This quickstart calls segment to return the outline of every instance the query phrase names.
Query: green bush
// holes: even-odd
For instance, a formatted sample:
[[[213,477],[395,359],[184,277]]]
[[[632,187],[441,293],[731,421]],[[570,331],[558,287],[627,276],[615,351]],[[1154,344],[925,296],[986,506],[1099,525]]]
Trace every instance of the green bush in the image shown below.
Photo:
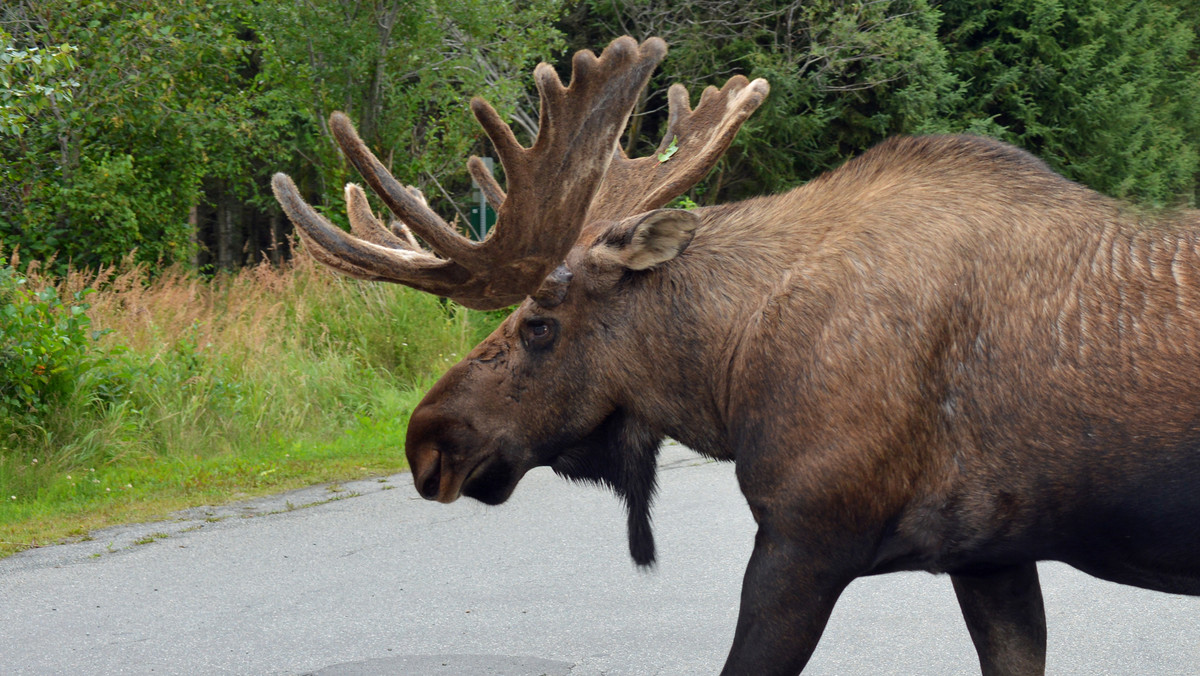
[[[90,318],[85,314],[89,306],[83,299],[93,291],[89,289],[74,293],[66,303],[52,285],[36,291],[27,287],[26,279],[0,259],[0,396],[0,430],[6,433],[21,425],[40,425],[55,400],[70,392],[79,375],[104,361],[103,355],[95,346],[100,332],[92,331]]]

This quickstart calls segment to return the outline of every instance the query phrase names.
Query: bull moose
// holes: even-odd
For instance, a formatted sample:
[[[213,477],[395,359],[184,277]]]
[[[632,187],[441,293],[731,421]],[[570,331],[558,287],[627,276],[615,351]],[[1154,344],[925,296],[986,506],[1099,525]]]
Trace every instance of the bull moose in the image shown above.
[[[1058,560],[1106,580],[1180,594],[1200,595],[1200,213],[1156,214],[1111,200],[1057,175],[1036,157],[997,141],[971,136],[896,137],[785,194],[690,210],[661,208],[703,178],[768,92],[767,82],[738,76],[704,92],[694,110],[681,84],[669,89],[669,120],[660,151],[675,143],[674,156],[629,158],[617,143],[641,91],[667,50],[663,40],[621,37],[603,51],[575,53],[569,87],[544,62],[533,71],[541,97],[540,132],[527,149],[490,105],[477,97],[470,106],[502,161],[507,193],[475,157],[467,165],[499,213],[493,233],[480,243],[461,236],[379,163],[340,113],[329,124],[343,151],[399,221],[388,226],[377,221],[360,187],[346,186],[350,235],[307,206],[287,175],[274,176],[274,192],[312,255],[332,268],[358,278],[400,283],[484,310],[520,304],[496,331],[442,377],[411,415],[405,448],[419,494],[447,504],[463,494],[489,504],[503,503],[529,468],[548,465],[561,476],[609,485],[627,505],[630,552],[640,566],[655,561],[650,515],[659,445],[668,436],[711,458],[730,460],[758,527],[725,674],[797,674],[804,668],[843,589],[856,577],[910,569],[949,574],[985,674],[1044,673],[1046,629],[1036,561]]]

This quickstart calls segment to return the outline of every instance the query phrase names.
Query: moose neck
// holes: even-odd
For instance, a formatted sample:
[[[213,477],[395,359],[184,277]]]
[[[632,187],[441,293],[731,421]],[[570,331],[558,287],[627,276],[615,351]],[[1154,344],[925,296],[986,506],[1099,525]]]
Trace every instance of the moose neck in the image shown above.
[[[790,210],[790,199],[757,199],[698,210],[702,222],[691,245],[676,259],[650,273],[639,306],[658,311],[629,313],[635,322],[646,326],[634,328],[633,335],[646,337],[635,348],[641,356],[632,367],[627,404],[629,411],[651,428],[709,457],[734,460],[735,443],[729,438],[729,415],[737,372],[744,367],[742,349],[746,335],[754,330],[764,305],[781,282],[778,277],[804,259],[819,234],[797,226],[796,218],[779,218],[778,209]]]

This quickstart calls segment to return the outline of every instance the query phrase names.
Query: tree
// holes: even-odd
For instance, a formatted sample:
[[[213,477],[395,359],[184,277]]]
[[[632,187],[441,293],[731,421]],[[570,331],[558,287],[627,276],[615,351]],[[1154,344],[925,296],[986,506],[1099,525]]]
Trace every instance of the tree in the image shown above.
[[[57,95],[45,107],[24,106],[22,143],[0,148],[5,170],[0,187],[0,244],[21,247],[27,259],[53,256],[84,266],[114,263],[136,249],[140,261],[193,260],[201,266],[232,267],[279,255],[287,227],[267,188],[270,174],[281,169],[303,178],[307,189],[340,221],[342,183],[353,178],[324,126],[329,112],[340,108],[354,117],[368,142],[403,180],[420,185],[446,209],[466,191],[465,156],[487,149],[465,103],[472,94],[484,94],[534,132],[537,105],[526,95],[530,65],[558,49],[557,0],[527,2],[322,0],[299,3],[261,3],[250,0],[208,0],[93,2],[82,0],[29,0],[0,8],[0,27],[10,32],[20,54],[43,54],[54,45],[76,45],[73,100]]]
[[[575,48],[597,43],[614,34],[662,35],[672,50],[644,110],[644,126],[662,126],[663,88],[674,78],[691,85],[716,84],[735,72],[769,79],[772,95],[743,131],[725,161],[692,195],[707,203],[787,187],[827,169],[893,134],[935,132],[983,133],[1008,140],[1039,155],[1064,174],[1111,195],[1164,204],[1195,192],[1199,141],[1197,4],[1166,0],[1117,0],[1115,4],[1088,0],[948,0],[932,5],[925,0],[848,1],[708,0],[662,3],[649,0],[584,0],[565,20]]]
[[[342,184],[358,179],[344,163],[326,126],[329,113],[339,109],[353,118],[363,139],[399,179],[418,186],[445,211],[456,211],[455,198],[463,196],[469,184],[464,166],[468,154],[491,152],[466,103],[472,95],[485,95],[502,114],[513,116],[529,138],[536,133],[537,103],[527,93],[533,83],[528,73],[538,60],[548,60],[561,49],[559,33],[552,27],[560,4],[556,0],[478,2],[335,0],[320,0],[304,3],[264,3],[256,8],[255,25],[262,42],[262,73],[279,106],[298,115],[302,131],[296,136],[290,166],[275,165],[274,171],[287,169],[336,222],[342,218]]]
[[[695,199],[706,204],[789,187],[829,169],[891,134],[947,130],[944,120],[957,103],[958,84],[936,35],[941,14],[924,0],[861,3],[838,0],[771,1],[693,0],[682,3],[663,3],[650,0],[588,0],[567,19],[568,32],[587,42],[603,42],[602,36],[627,32],[640,38],[660,34],[672,47],[643,112],[650,128],[665,124],[664,91],[671,81],[687,83],[695,98],[701,85],[718,85],[735,73],[769,79],[772,93],[760,111],[746,124],[730,152],[709,179],[692,192]]]
[[[234,76],[246,53],[233,28],[235,9],[231,2],[188,0],[167,4],[140,0],[114,3],[73,0],[42,0],[5,6],[0,19],[21,50],[30,51],[65,44],[76,45],[73,98],[56,97],[27,117],[20,145],[5,144],[0,153],[7,169],[0,195],[0,239],[9,248],[20,246],[28,259],[53,257],[83,266],[110,264],[136,250],[142,260],[186,258],[189,249],[188,208],[195,203],[210,159],[221,152],[212,137],[229,137],[237,126],[227,119],[228,101],[239,96]]]
[[[945,19],[941,33],[966,88],[962,115],[984,126],[989,132],[1034,152],[1064,174],[1111,195],[1162,204],[1193,192],[1200,163],[1200,119],[1195,102],[1200,99],[1200,71],[1197,67],[1195,24],[1181,20],[1181,10],[1166,3],[1143,0],[1026,0],[1006,1],[954,0],[943,4]]]
[[[72,90],[80,84],[69,76],[78,66],[72,54],[78,49],[72,45],[63,44],[44,49],[36,47],[18,50],[11,35],[0,28],[0,136],[20,137],[25,131],[30,119],[61,101],[70,102]]]

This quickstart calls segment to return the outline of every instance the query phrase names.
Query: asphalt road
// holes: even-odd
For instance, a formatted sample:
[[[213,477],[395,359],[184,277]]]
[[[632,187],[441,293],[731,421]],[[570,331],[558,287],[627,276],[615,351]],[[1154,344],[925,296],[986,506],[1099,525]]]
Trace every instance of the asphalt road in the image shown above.
[[[666,448],[655,520],[660,562],[654,573],[638,572],[627,557],[622,508],[602,489],[570,484],[541,469],[527,476],[509,503],[492,509],[465,499],[448,506],[420,500],[407,474],[344,485],[340,490],[317,488],[226,507],[192,510],[171,521],[97,532],[91,541],[34,550],[0,561],[0,674],[316,674],[323,676],[402,674],[557,676],[713,674],[719,670],[733,635],[741,575],[752,545],[753,524],[728,465],[706,462],[682,448]],[[1200,675],[1200,599],[1153,593],[1094,580],[1059,564],[1041,568],[1049,626],[1049,674]],[[973,674],[979,670],[947,578],[920,574],[898,574],[856,581],[843,596],[806,674]]]

